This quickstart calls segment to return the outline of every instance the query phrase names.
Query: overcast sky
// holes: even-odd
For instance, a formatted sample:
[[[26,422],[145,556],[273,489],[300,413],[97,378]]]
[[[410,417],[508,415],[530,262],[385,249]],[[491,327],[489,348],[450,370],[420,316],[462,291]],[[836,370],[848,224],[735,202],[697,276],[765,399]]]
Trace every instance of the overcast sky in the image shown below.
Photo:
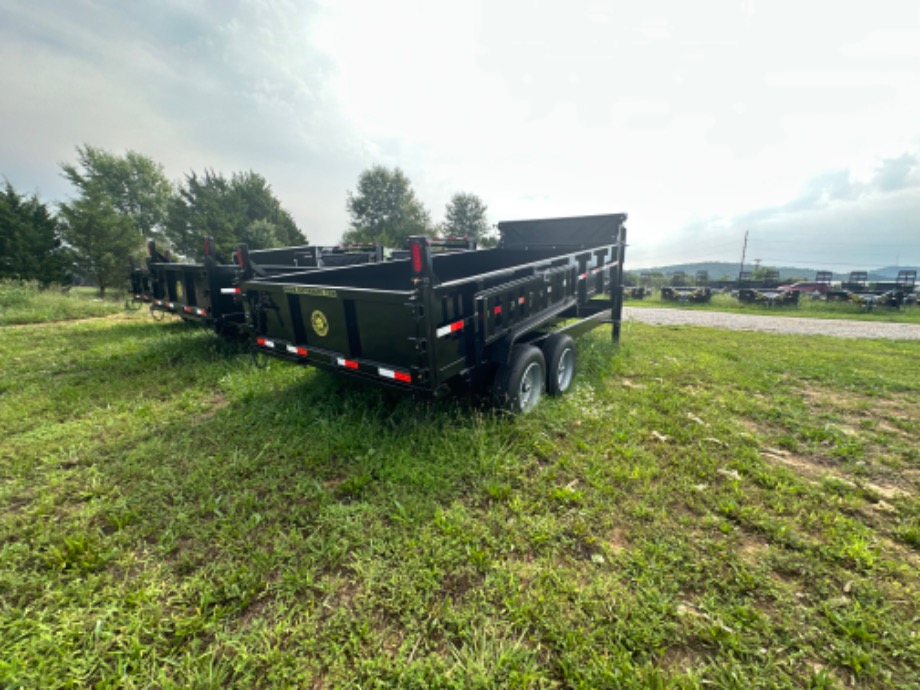
[[[750,231],[748,256],[766,263],[834,269],[920,264],[920,1],[665,0],[641,2],[423,1],[117,0],[0,0],[0,173],[19,190],[59,202],[71,193],[58,164],[75,161],[75,147],[83,142],[119,153],[135,149],[161,163],[171,180],[209,167],[227,174],[250,169],[264,175],[312,243],[334,244],[348,225],[345,199],[363,169],[376,164],[402,167],[437,221],[454,191],[479,194],[489,206],[490,221],[622,211],[630,214],[628,264],[635,267],[685,261],[739,259],[745,229]]]

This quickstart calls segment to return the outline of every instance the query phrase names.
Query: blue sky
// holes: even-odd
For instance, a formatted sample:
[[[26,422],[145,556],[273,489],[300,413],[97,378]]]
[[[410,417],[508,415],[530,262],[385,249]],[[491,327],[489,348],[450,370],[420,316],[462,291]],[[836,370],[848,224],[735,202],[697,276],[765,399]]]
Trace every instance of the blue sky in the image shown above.
[[[72,191],[60,176],[60,162],[73,161],[76,145],[86,143],[118,152],[137,150],[161,163],[171,180],[208,167],[226,173],[251,169],[265,176],[312,242],[333,244],[347,227],[346,196],[362,170],[374,164],[402,167],[436,221],[453,192],[470,191],[486,200],[491,220],[625,211],[630,214],[629,264],[636,267],[682,261],[739,259],[745,229],[751,232],[748,254],[768,264],[809,265],[840,270],[920,263],[920,4],[909,0],[862,3],[774,0],[540,3],[498,0],[488,2],[224,1],[5,0],[0,6],[0,172],[18,189],[60,202]]]

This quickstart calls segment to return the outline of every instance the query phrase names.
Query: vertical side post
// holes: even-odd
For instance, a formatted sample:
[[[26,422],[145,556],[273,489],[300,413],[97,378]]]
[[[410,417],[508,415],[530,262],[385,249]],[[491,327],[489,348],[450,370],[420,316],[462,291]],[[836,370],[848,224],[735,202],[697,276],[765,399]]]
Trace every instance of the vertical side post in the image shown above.
[[[236,253],[237,263],[241,270],[239,281],[240,282],[251,279],[253,274],[252,265],[248,245],[244,243],[238,244]]]
[[[433,287],[435,280],[432,263],[431,240],[426,236],[409,236],[407,243],[410,253],[410,262],[412,270],[412,284],[416,288],[419,302],[422,308],[422,317],[418,319],[417,336],[416,344],[418,349],[418,365],[420,371],[428,370],[428,380],[424,382],[433,390],[437,383],[437,339],[435,331],[435,320]]]
[[[619,343],[621,328],[623,297],[623,279],[626,239],[626,229],[622,224],[619,228],[616,249],[616,264],[611,270],[610,282],[611,286],[611,306],[612,340],[615,344]]]

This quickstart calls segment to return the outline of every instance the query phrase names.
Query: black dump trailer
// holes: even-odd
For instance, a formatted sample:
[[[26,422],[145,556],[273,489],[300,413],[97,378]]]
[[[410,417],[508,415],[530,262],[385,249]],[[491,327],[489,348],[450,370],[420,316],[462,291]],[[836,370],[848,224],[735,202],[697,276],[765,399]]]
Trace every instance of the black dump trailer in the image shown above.
[[[129,257],[129,269],[130,287],[134,302],[149,302],[152,298],[153,290],[150,278],[150,272],[146,266],[139,266],[132,257]]]
[[[148,242],[147,269],[139,269],[132,264],[132,284],[135,301],[148,302],[152,313],[169,313],[177,315],[185,320],[199,322],[222,334],[234,335],[247,332],[244,313],[235,297],[239,292],[238,284],[242,274],[242,260],[236,252],[228,262],[216,252],[213,239],[209,237],[204,242],[204,263],[174,263],[167,253],[160,253],[152,240]],[[332,266],[344,266],[383,260],[383,248],[379,245],[357,245],[346,247],[326,247],[306,245],[300,246],[248,251],[248,264],[250,273],[262,277],[299,270],[314,270]]]
[[[622,304],[622,282],[626,235],[624,214],[499,223],[501,239],[497,249],[434,254],[427,236],[410,238],[408,259],[378,264],[264,277],[254,277],[242,252],[246,278],[239,288],[256,349],[262,353],[426,395],[437,396],[450,391],[489,393],[495,406],[516,413],[532,410],[545,390],[556,395],[568,390],[575,372],[576,351],[572,336],[610,322],[614,342],[619,339]]]

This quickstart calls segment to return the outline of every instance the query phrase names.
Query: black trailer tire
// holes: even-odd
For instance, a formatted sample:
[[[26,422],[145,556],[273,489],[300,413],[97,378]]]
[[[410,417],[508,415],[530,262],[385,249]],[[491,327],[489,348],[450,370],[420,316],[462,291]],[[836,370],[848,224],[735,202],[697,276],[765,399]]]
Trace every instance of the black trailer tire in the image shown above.
[[[546,362],[542,351],[533,345],[519,345],[514,347],[510,363],[499,367],[493,386],[493,404],[495,408],[514,414],[525,414],[533,410],[541,399],[545,383]]]
[[[572,337],[566,334],[555,334],[548,337],[544,342],[542,348],[547,366],[546,390],[549,395],[558,396],[567,392],[570,388],[576,373],[577,358],[575,345]]]

